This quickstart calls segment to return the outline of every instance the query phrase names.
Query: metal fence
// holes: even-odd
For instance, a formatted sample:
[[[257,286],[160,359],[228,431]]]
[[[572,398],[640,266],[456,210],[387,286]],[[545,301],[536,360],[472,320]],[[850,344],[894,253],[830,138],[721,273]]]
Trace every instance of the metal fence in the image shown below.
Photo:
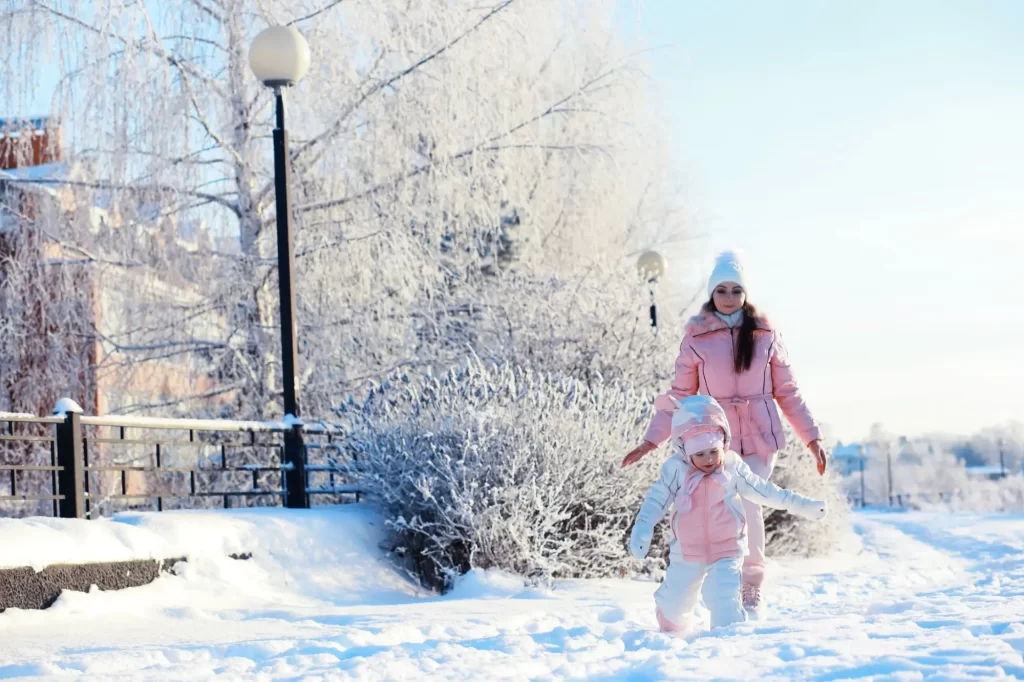
[[[0,475],[0,516],[52,515],[67,518],[93,518],[128,509],[161,511],[166,509],[280,505],[306,509],[312,504],[358,501],[360,493],[352,474],[352,455],[344,450],[344,432],[340,427],[323,424],[295,424],[193,419],[172,419],[82,415],[75,407],[53,417],[0,413]]]
[[[924,505],[950,504],[960,495],[960,491],[948,491],[946,492],[917,492],[895,493],[890,494],[887,501],[883,498],[876,500],[867,500],[855,493],[847,493],[847,500],[852,508],[862,508],[869,505],[876,506],[887,506],[901,509],[914,508]]]
[[[896,482],[894,477],[891,457],[887,457],[884,476],[885,493],[869,494],[865,476],[866,459],[862,456],[854,460],[856,466],[848,467],[843,476],[847,499],[852,508],[863,508],[867,506],[887,506],[897,508],[915,508],[922,505],[949,504],[961,493],[957,490],[920,492],[901,492],[894,489]]]
[[[1009,508],[1019,508],[1024,501],[1015,499],[1021,496],[1020,488],[1011,487],[1003,494],[993,490],[979,491],[971,486],[984,481],[1011,483],[1024,480],[1003,462],[997,466],[969,466],[962,469],[967,478],[956,481],[948,480],[934,487],[922,486],[913,476],[914,469],[899,469],[894,467],[894,458],[887,456],[883,459],[870,460],[862,456],[845,458],[844,469],[840,471],[847,500],[852,508],[885,506],[903,509],[914,509],[938,505],[976,505],[978,496],[993,500],[998,496]],[[873,472],[871,485],[867,481],[867,470]]]

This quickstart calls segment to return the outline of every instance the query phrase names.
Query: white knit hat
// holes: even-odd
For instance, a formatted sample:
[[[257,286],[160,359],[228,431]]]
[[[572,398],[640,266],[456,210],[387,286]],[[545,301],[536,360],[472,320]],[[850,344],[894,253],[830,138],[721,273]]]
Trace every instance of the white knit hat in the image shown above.
[[[725,251],[717,257],[715,266],[709,280],[708,287],[708,295],[710,299],[716,287],[725,282],[734,282],[747,291],[747,286],[745,280],[745,270],[738,254],[734,251]]]

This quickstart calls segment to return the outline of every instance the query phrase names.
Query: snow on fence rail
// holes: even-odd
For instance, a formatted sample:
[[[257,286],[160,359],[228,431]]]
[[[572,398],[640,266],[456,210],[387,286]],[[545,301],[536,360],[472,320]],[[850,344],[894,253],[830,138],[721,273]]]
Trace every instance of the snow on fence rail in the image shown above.
[[[162,509],[222,506],[278,506],[308,508],[312,501],[335,503],[359,499],[360,491],[352,477],[352,456],[343,446],[345,433],[341,427],[323,423],[307,424],[290,416],[279,422],[155,418],[83,415],[75,402],[65,399],[58,402],[52,417],[15,413],[0,413],[0,516],[52,515],[67,518],[93,518],[126,509]]]

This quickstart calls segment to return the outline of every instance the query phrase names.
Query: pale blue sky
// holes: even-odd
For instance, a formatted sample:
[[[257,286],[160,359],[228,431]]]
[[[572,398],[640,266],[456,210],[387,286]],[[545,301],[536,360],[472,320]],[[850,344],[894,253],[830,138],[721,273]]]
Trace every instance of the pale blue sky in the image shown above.
[[[639,30],[655,49],[651,57],[654,79],[672,119],[673,149],[700,228],[710,233],[706,256],[723,247],[741,247],[755,276],[751,298],[769,312],[784,332],[804,391],[817,416],[843,439],[862,437],[876,421],[907,435],[928,431],[968,432],[1014,419],[1024,421],[1024,287],[1019,274],[1024,268],[1024,3],[1017,0],[778,0],[658,0],[641,3],[638,26],[634,7],[623,14],[629,31]]]

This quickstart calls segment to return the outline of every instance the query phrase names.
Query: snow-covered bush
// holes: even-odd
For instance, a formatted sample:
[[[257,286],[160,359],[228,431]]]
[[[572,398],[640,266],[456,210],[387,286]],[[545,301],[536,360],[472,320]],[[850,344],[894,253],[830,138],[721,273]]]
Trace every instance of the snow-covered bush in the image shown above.
[[[829,516],[822,521],[809,521],[780,510],[764,509],[767,554],[775,556],[784,555],[810,556],[834,550],[848,527],[850,510],[843,487],[841,478],[834,468],[827,470],[824,476],[818,474],[814,457],[787,428],[787,445],[779,454],[771,480],[781,487],[788,488],[807,496],[826,500],[829,510]]]
[[[963,461],[950,451],[934,451],[920,457],[907,457],[906,452],[887,460],[883,453],[867,459],[864,475],[864,494],[869,506],[892,506],[911,509],[939,508],[954,511],[998,512],[1024,512],[1024,477],[1013,473],[1001,479],[990,480],[986,477],[970,474]],[[845,486],[854,498],[860,495],[860,474],[856,472],[846,477]]]
[[[652,456],[638,466],[620,469],[621,458],[648,420],[651,401],[625,386],[593,377],[589,384],[573,378],[556,378],[508,365],[487,365],[476,362],[437,377],[402,377],[378,385],[359,403],[352,402],[339,411],[353,429],[348,444],[359,468],[361,485],[384,512],[394,538],[393,551],[409,559],[412,569],[425,584],[441,589],[470,567],[501,568],[532,579],[620,576],[640,567],[625,551],[626,535],[663,458]],[[664,537],[658,536],[651,556],[659,557],[665,552]],[[656,568],[658,558],[645,565]]]
[[[850,500],[859,500],[862,493],[868,507],[894,507],[906,509],[947,509],[951,511],[1001,512],[1024,511],[1024,477],[1008,465],[1005,478],[997,478],[998,467],[989,465],[990,469],[979,471],[970,465],[977,465],[977,460],[963,460],[961,448],[962,442],[951,438],[931,437],[919,442],[874,438],[865,449],[863,483],[859,471],[853,470],[844,478],[844,485]]]
[[[589,383],[573,378],[558,378],[510,365],[500,366],[474,362],[440,376],[400,376],[374,387],[361,402],[351,401],[338,411],[351,430],[348,443],[362,487],[383,512],[393,535],[392,551],[408,560],[419,580],[440,590],[450,585],[453,578],[473,567],[505,569],[532,579],[618,576],[639,570],[656,573],[663,567],[667,551],[665,524],[658,524],[649,560],[641,564],[628,557],[624,544],[640,505],[666,454],[654,453],[632,468],[620,469],[621,457],[650,419],[651,400],[624,384],[593,378]],[[828,501],[831,513],[824,522],[811,523],[782,512],[765,509],[769,553],[816,555],[834,548],[846,526],[849,509],[836,474],[818,477],[811,455],[801,445],[791,444],[781,453],[773,479],[778,484]]]
[[[947,506],[957,511],[1002,512],[1024,512],[1024,477],[1017,475],[997,480],[985,480],[971,479],[962,488],[952,495]]]

